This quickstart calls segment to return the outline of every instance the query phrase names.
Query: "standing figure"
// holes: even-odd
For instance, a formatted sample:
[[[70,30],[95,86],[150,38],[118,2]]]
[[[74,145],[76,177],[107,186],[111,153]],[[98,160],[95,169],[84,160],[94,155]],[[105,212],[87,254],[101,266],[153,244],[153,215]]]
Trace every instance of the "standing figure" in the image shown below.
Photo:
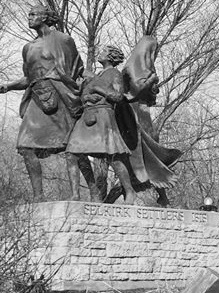
[[[158,84],[159,80],[154,66],[157,43],[152,36],[144,35],[136,45],[125,65],[122,72],[124,80],[124,90],[127,100],[117,105],[115,109],[116,120],[121,134],[124,140],[131,151],[127,165],[128,170],[131,175],[131,182],[136,192],[143,191],[154,186],[159,195],[157,202],[163,206],[167,206],[169,202],[164,189],[174,186],[177,178],[170,167],[176,163],[178,159],[182,154],[180,150],[171,148],[164,147],[158,143],[158,138],[155,134],[152,123],[149,111],[142,111],[143,106],[151,107],[156,104],[156,97],[159,92]],[[120,195],[126,193],[122,185],[118,182],[110,191],[105,200],[106,203],[113,203]]]
[[[23,49],[23,65],[24,77],[9,84],[0,86],[0,93],[5,93],[11,90],[26,90],[20,106],[20,114],[22,121],[18,136],[17,147],[18,151],[24,158],[25,164],[32,184],[34,195],[38,200],[43,199],[42,175],[41,164],[38,158],[44,158],[52,154],[58,153],[65,150],[67,140],[81,108],[81,102],[79,96],[79,92],[76,80],[83,72],[83,63],[76,47],[74,40],[69,36],[55,30],[50,29],[51,26],[58,22],[58,17],[55,12],[44,6],[38,5],[33,7],[30,11],[28,19],[30,28],[36,31],[37,37],[32,41],[26,44]],[[73,190],[78,189],[78,179],[79,173],[77,166],[75,166],[75,177],[71,184]]]
[[[72,168],[73,168],[81,154],[84,154],[99,158],[105,158],[112,167],[118,176],[126,192],[125,200],[127,204],[134,204],[135,193],[130,181],[129,174],[124,162],[131,153],[122,138],[115,118],[115,105],[119,103],[124,99],[123,92],[123,79],[122,75],[115,67],[123,61],[124,56],[121,50],[113,46],[106,46],[100,54],[97,61],[102,64],[103,69],[100,73],[89,80],[85,81],[84,87],[81,98],[83,103],[84,111],[81,117],[76,123],[69,140],[66,152],[72,154],[72,158],[75,158],[75,162],[72,161]],[[101,197],[98,201],[102,201]]]

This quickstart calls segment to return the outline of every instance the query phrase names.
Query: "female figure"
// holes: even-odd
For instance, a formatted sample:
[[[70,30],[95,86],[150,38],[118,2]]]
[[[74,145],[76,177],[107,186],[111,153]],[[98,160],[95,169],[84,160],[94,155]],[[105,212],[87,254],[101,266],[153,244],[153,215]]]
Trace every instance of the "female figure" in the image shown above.
[[[44,158],[54,153],[58,153],[65,150],[68,137],[71,130],[75,122],[75,118],[78,110],[81,106],[80,98],[78,96],[78,87],[76,83],[77,77],[83,74],[83,63],[78,52],[73,39],[69,36],[55,30],[51,30],[50,27],[59,21],[57,15],[46,7],[39,5],[33,7],[29,14],[29,27],[37,32],[37,38],[24,46],[23,51],[23,65],[24,77],[16,81],[9,84],[0,86],[0,92],[4,93],[11,90],[26,90],[20,106],[20,113],[22,120],[19,132],[17,144],[18,152],[23,155],[32,185],[35,197],[39,199],[43,198],[42,179],[42,172],[39,158]],[[77,175],[71,183],[72,189],[78,189],[78,181],[77,177],[79,172],[75,165],[75,174]]]
[[[99,158],[106,158],[111,165],[118,176],[126,192],[125,200],[127,204],[134,204],[135,193],[131,185],[128,171],[123,161],[131,153],[122,138],[116,122],[114,109],[116,104],[121,102],[124,98],[123,93],[123,82],[122,75],[115,67],[123,61],[124,56],[121,50],[113,46],[106,46],[98,58],[98,61],[102,64],[103,69],[100,73],[89,80],[85,81],[84,88],[82,94],[82,100],[84,111],[81,117],[76,123],[69,140],[67,147],[66,152],[73,154],[71,158],[75,157],[75,162],[72,161],[72,168],[81,154],[84,154]]]
[[[156,96],[159,92],[158,82],[159,82],[154,63],[156,55],[157,41],[152,37],[148,35],[144,35],[136,45],[125,65],[122,71],[124,80],[125,95],[129,103],[126,101],[117,105],[115,112],[118,126],[122,136],[127,145],[132,152],[129,157],[129,161],[127,165],[131,178],[132,185],[136,192],[143,191],[154,186],[159,195],[157,202],[163,206],[167,206],[169,202],[164,189],[174,186],[177,178],[170,167],[176,163],[178,159],[182,154],[180,150],[171,148],[164,147],[158,143],[158,138],[152,124],[149,108],[156,104]],[[113,203],[120,195],[126,192],[119,182],[110,191],[105,200],[108,203]]]

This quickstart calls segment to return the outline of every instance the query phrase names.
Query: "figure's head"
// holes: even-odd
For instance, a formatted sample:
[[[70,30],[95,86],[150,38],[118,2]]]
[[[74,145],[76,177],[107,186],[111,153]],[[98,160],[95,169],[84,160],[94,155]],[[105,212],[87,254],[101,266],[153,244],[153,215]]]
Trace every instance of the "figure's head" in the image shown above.
[[[102,64],[106,61],[110,62],[113,66],[114,67],[118,65],[123,62],[124,58],[124,54],[123,54],[122,50],[114,46],[108,45],[109,46],[105,46],[101,52],[98,57],[98,61]]]
[[[41,5],[37,5],[33,7],[32,7],[30,11],[28,16],[29,26],[31,28],[36,29],[43,25],[44,24],[48,25],[49,27],[56,24],[57,23],[59,19],[58,16],[55,11],[53,11],[48,7]]]

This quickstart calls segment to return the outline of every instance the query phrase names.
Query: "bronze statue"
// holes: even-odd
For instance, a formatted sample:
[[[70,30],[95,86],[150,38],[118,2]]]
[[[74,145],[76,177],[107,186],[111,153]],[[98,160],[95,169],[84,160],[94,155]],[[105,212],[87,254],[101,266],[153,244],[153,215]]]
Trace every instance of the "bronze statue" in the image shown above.
[[[123,61],[124,56],[121,50],[113,46],[106,46],[97,59],[103,65],[103,70],[95,76],[84,81],[81,99],[84,107],[84,111],[81,117],[76,123],[70,136],[66,152],[73,155],[72,156],[75,160],[72,165],[73,169],[77,162],[78,158],[83,154],[89,155],[93,157],[106,158],[108,163],[112,166],[120,181],[125,190],[125,202],[128,204],[134,204],[135,193],[130,181],[130,177],[128,171],[124,162],[131,153],[131,152],[122,138],[115,118],[115,105],[124,100],[123,81],[122,75],[115,67]],[[103,201],[100,197],[99,201]]]
[[[100,194],[99,186],[95,182],[93,173],[87,156],[90,155],[104,160],[106,166],[110,163],[113,167],[120,180],[120,193],[124,194],[126,203],[133,205],[137,191],[145,188],[152,184],[159,189],[172,185],[176,179],[174,174],[168,167],[175,162],[181,153],[177,150],[163,148],[150,137],[139,124],[138,117],[139,103],[145,103],[150,106],[155,104],[158,87],[158,80],[154,65],[156,43],[152,37],[144,36],[137,45],[126,64],[122,75],[115,67],[124,60],[124,56],[120,49],[108,45],[100,55],[98,60],[103,66],[103,70],[97,75],[87,76],[82,85],[82,93],[77,84],[77,78],[83,75],[83,63],[72,38],[58,31],[49,28],[58,21],[57,14],[43,5],[33,6],[29,14],[29,27],[37,32],[37,37],[23,47],[23,65],[24,77],[14,82],[0,86],[0,94],[12,90],[25,90],[20,107],[20,113],[22,120],[18,136],[17,148],[19,153],[23,156],[33,189],[34,195],[38,200],[43,199],[42,174],[40,159],[66,150],[67,166],[73,195],[72,199],[79,200],[79,167],[86,180],[91,193],[91,200],[113,202],[112,190],[106,199],[106,194]],[[103,170],[107,171],[107,167]]]
[[[0,87],[0,93],[5,93],[11,90],[26,90],[20,106],[20,114],[22,121],[18,136],[17,147],[18,151],[24,158],[25,163],[31,182],[33,188],[34,196],[39,200],[43,199],[42,174],[41,165],[39,159],[65,150],[69,135],[74,124],[81,110],[81,102],[79,96],[79,89],[76,82],[77,78],[83,74],[83,63],[76,47],[74,40],[69,36],[55,30],[49,28],[58,21],[58,17],[55,12],[44,6],[39,5],[33,7],[30,11],[28,19],[30,28],[36,31],[37,37],[32,41],[25,45],[22,52],[24,77],[16,81]],[[76,165],[74,170],[69,171],[71,181],[72,193],[79,188],[79,172]],[[93,182],[91,176],[89,182]],[[75,176],[71,175],[73,171]]]
[[[70,137],[66,151],[71,158],[73,169],[77,164],[78,159],[84,154],[89,155],[102,160],[102,169],[97,169],[100,174],[95,174],[97,179],[96,184],[99,191],[95,199],[91,197],[92,200],[109,203],[113,203],[122,193],[127,204],[133,204],[136,197],[136,192],[144,190],[154,185],[160,196],[158,200],[166,206],[168,200],[165,194],[164,187],[169,187],[174,185],[176,181],[176,176],[169,168],[177,159],[182,154],[179,150],[165,148],[159,145],[145,130],[139,122],[139,103],[151,106],[156,103],[156,96],[159,91],[158,86],[158,78],[154,66],[155,52],[157,44],[155,40],[148,36],[144,36],[136,46],[125,66],[123,70],[123,77],[114,67],[120,63],[124,57],[118,48],[107,46],[100,56],[98,60],[103,66],[103,70],[97,75],[90,76],[83,82],[82,100],[84,111],[81,118],[77,121]],[[119,183],[107,194],[106,180],[109,162],[110,162],[119,178]]]
[[[155,54],[157,43],[154,38],[145,35],[139,41],[125,65],[123,71],[126,101],[118,104],[115,110],[117,122],[122,136],[127,145],[131,151],[131,155],[126,163],[130,174],[132,185],[136,192],[144,190],[154,185],[159,195],[158,201],[164,206],[168,204],[168,200],[166,196],[164,188],[173,186],[177,179],[175,174],[168,168],[175,163],[181,154],[180,150],[164,148],[152,138],[149,131],[145,129],[142,122],[146,119],[148,123],[143,123],[152,129],[152,124],[148,116],[142,114],[139,110],[139,104],[145,104],[149,107],[156,104],[156,96],[159,92],[158,83],[159,80],[157,76],[154,64],[155,58]],[[108,203],[113,203],[120,195],[125,193],[125,191],[119,182],[110,192],[105,200]]]

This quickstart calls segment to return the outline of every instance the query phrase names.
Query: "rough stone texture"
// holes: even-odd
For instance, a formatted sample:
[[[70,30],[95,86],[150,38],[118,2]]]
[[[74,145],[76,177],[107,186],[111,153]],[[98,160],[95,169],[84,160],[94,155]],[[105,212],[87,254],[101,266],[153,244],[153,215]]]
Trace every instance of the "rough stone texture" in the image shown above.
[[[185,285],[190,277],[207,267],[219,271],[219,253],[218,249],[219,239],[219,213],[209,212],[165,209],[117,205],[109,205],[75,202],[47,202],[33,205],[33,222],[42,240],[39,246],[31,254],[32,263],[38,265],[46,274],[53,275],[53,290],[88,289],[95,290],[99,289],[106,290],[112,287],[119,289],[126,289],[147,287],[156,288],[159,283],[171,282],[181,286]]]

